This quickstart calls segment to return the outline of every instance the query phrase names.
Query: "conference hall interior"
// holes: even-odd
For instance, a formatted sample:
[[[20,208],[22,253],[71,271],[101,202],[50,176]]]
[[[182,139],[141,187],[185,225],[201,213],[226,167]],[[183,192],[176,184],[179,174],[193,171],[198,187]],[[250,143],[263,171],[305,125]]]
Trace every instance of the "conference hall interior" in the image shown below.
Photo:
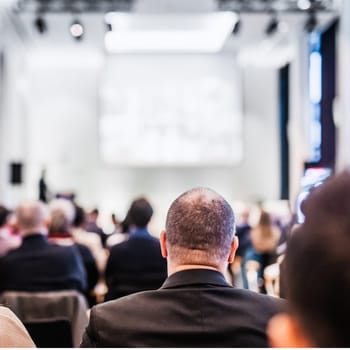
[[[91,307],[141,291],[159,289],[167,277],[166,260],[161,257],[160,234],[165,228],[169,207],[178,196],[193,188],[211,189],[223,196],[233,209],[239,243],[234,261],[228,264],[225,279],[230,285],[277,298],[284,298],[284,285],[280,280],[284,256],[293,227],[304,222],[303,202],[311,192],[334,175],[346,170],[350,163],[350,107],[348,93],[350,86],[350,1],[341,0],[0,0],[0,304],[9,307],[25,326],[37,347],[79,347],[88,320]],[[38,258],[31,251],[21,263],[27,266],[19,274],[6,257],[22,247],[24,239],[15,216],[25,216],[27,210],[42,216],[45,240],[51,245],[67,246],[78,245],[84,270],[84,280],[66,284],[35,287],[30,278],[29,265]],[[136,226],[139,234],[152,236],[152,246],[137,247],[138,257],[115,248],[130,241]],[[133,220],[136,210],[147,210],[148,220],[138,226]],[[42,261],[37,273],[43,278],[49,267],[56,270],[49,258]],[[66,298],[75,299],[75,306],[67,307]],[[16,284],[10,273],[24,277]],[[46,322],[49,317],[68,323]]]

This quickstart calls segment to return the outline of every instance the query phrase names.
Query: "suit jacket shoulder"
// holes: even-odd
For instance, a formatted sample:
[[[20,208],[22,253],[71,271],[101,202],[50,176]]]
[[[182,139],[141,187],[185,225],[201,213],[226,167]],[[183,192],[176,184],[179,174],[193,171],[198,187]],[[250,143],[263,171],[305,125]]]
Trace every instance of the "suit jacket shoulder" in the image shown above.
[[[159,290],[137,293],[117,300],[104,303],[92,308],[90,322],[84,336],[82,346],[115,347],[267,347],[266,327],[270,318],[282,309],[284,303],[278,299],[245,290],[234,288],[225,282],[224,278],[220,273],[208,270],[202,271],[192,270],[171,275]]]

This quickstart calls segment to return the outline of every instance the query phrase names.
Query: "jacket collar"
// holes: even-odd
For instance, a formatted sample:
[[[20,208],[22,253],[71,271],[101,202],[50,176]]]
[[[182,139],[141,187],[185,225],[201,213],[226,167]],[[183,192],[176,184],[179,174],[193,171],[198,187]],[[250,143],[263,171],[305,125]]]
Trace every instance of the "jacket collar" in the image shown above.
[[[23,243],[36,242],[47,242],[47,237],[44,235],[40,233],[31,233],[33,234],[28,234],[24,236],[23,237],[22,241]]]
[[[136,228],[136,229],[130,232],[130,238],[151,238],[151,236],[147,229],[148,228]]]
[[[219,272],[215,270],[205,269],[192,269],[190,270],[185,270],[177,272],[169,276],[164,283],[161,288],[165,289],[170,288],[175,288],[180,286],[184,286],[203,285],[209,286],[232,287],[226,280],[224,276]]]

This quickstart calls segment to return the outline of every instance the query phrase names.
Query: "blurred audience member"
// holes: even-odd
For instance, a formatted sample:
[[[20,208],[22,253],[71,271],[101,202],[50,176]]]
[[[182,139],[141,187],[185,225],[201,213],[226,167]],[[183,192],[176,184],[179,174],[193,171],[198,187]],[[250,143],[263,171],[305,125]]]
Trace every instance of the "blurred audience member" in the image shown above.
[[[258,285],[259,291],[266,292],[263,279],[263,272],[265,267],[276,262],[277,256],[276,251],[281,235],[281,231],[278,226],[273,223],[271,216],[269,213],[262,209],[260,213],[260,217],[257,225],[252,229],[250,234],[252,247],[246,250],[244,258],[244,264],[246,270],[252,269],[257,271]]]
[[[93,291],[96,284],[99,278],[99,274],[96,262],[89,248],[84,245],[75,242],[73,237],[71,234],[72,223],[74,216],[74,207],[71,202],[63,199],[57,199],[50,202],[50,214],[49,237],[49,241],[64,246],[75,246],[82,258],[87,275],[87,291],[85,295],[89,303],[90,307],[96,303]]]
[[[242,284],[244,288],[248,288],[247,277],[246,279],[245,271],[243,263],[245,254],[247,250],[251,248],[251,242],[250,235],[251,227],[249,222],[250,214],[250,210],[246,207],[240,214],[236,229],[236,235],[238,239],[239,243],[236,253],[235,258],[232,264],[230,264],[230,268],[232,275],[232,280],[233,284],[237,286],[235,279],[239,274],[242,279]]]
[[[160,240],[162,254],[167,260],[169,276],[160,289],[135,294],[93,307],[91,311],[90,321],[83,338],[82,347],[249,347],[267,347],[266,327],[268,320],[283,307],[283,302],[275,298],[245,290],[232,287],[225,279],[227,264],[232,262],[239,242],[235,236],[235,221],[232,209],[223,197],[211,190],[203,188],[196,188],[183,194],[172,203],[167,215],[166,230],[161,233]],[[144,200],[136,202],[133,207],[144,224],[152,211]],[[132,234],[130,240],[122,244],[132,241]]]
[[[107,236],[103,230],[97,223],[99,214],[99,210],[96,208],[89,212],[86,218],[86,222],[85,227],[86,231],[90,232],[94,232],[100,236],[102,246],[104,247],[106,246],[106,242]]]
[[[9,223],[10,216],[12,212],[5,207],[1,205],[0,206],[0,257],[6,255],[9,250],[17,248],[21,245],[22,240],[20,235],[13,233]]]
[[[48,188],[45,177],[46,177],[46,169],[42,169],[41,174],[39,181],[39,194],[38,196],[40,201],[47,203],[49,194]]]
[[[159,240],[151,236],[147,229],[147,226],[153,214],[153,210],[149,202],[144,198],[140,198],[133,201],[129,211],[130,223],[130,238],[126,241],[116,245],[111,248],[109,258],[107,263],[105,276],[108,289],[106,300],[115,299],[132,293],[159,288],[165,280],[167,273],[166,261],[161,256]]]
[[[34,343],[23,324],[17,317],[10,309],[6,307],[0,306],[0,348],[36,348]]]
[[[270,340],[272,345],[278,347],[310,347],[323,348],[350,347],[349,319],[350,311],[350,256],[349,252],[350,242],[350,172],[346,171],[328,180],[323,184],[312,191],[302,204],[302,210],[305,215],[305,222],[295,227],[288,241],[281,279],[285,281],[285,291],[289,304],[289,313],[280,315],[270,321],[268,331]]]
[[[75,204],[75,214],[73,222],[73,226],[71,232],[75,242],[82,244],[88,247],[93,255],[97,264],[100,273],[103,273],[105,268],[107,258],[107,254],[102,245],[99,235],[93,232],[88,232],[85,230],[86,218],[85,210],[82,207]]]
[[[116,244],[122,243],[123,242],[129,238],[129,234],[128,230],[123,232],[123,228],[125,228],[125,224],[124,226],[123,223],[119,222],[115,214],[113,213],[112,212],[111,218],[114,228],[113,232],[111,233],[107,239],[106,243],[106,247],[110,249],[110,248]]]
[[[22,245],[19,248],[9,251],[8,254],[0,259],[0,290],[35,291],[49,291],[70,289],[74,289],[83,292],[86,290],[86,273],[80,256],[76,250],[72,247],[62,247],[54,244],[50,244],[47,239],[46,214],[46,207],[42,202],[26,202],[20,205],[16,210],[16,216],[18,227],[23,237]]]

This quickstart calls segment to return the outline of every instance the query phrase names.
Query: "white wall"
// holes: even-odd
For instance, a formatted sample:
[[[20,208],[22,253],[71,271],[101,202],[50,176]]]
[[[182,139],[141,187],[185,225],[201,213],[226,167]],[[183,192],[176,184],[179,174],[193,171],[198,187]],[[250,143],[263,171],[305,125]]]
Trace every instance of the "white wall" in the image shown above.
[[[98,119],[100,110],[98,88],[100,84],[101,71],[104,62],[98,51],[77,52],[73,50],[64,52],[54,51],[45,52],[39,50],[26,51],[25,60],[15,69],[8,71],[7,99],[8,103],[4,115],[8,124],[1,132],[13,146],[9,147],[7,158],[2,165],[3,170],[8,167],[7,161],[14,158],[24,161],[26,171],[20,197],[37,197],[37,183],[42,165],[47,167],[47,182],[53,191],[75,190],[81,203],[89,208],[97,204],[107,216],[113,209],[121,219],[134,196],[147,195],[154,205],[156,213],[154,227],[157,231],[162,227],[167,209],[172,200],[183,191],[195,186],[208,186],[223,194],[230,201],[236,200],[277,199],[279,194],[279,178],[277,98],[277,75],[275,69],[257,68],[244,68],[241,76],[243,80],[237,80],[236,85],[242,86],[244,98],[244,160],[239,165],[231,167],[161,168],[135,168],[108,166],[100,162],[98,155]],[[0,196],[6,201],[15,204],[11,193],[13,186],[6,186]],[[10,56],[8,62],[14,64]],[[12,50],[13,57],[17,54]]]

